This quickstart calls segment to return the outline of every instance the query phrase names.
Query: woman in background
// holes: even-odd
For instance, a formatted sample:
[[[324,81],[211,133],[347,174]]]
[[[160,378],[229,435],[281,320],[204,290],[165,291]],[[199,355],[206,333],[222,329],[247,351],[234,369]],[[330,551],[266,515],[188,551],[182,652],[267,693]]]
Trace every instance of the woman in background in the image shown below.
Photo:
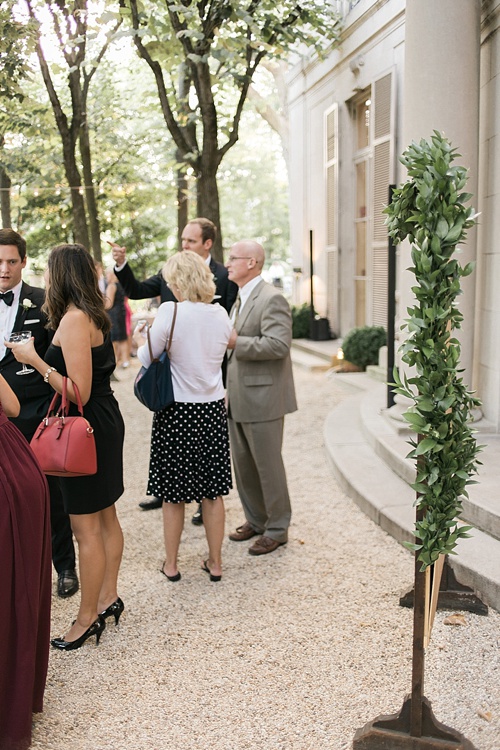
[[[35,351],[32,340],[25,344],[9,344],[17,360],[35,367],[57,392],[62,393],[63,376],[68,376],[68,396],[71,402],[70,415],[78,414],[73,383],[78,387],[84,409],[84,415],[94,429],[98,469],[95,475],[59,479],[64,502],[79,549],[81,601],[76,619],[62,638],[55,638],[51,642],[56,649],[69,650],[80,648],[87,639],[95,635],[97,644],[105,627],[105,618],[113,616],[117,625],[124,606],[117,593],[117,581],[123,548],[123,535],[114,504],[123,492],[123,460],[124,422],[110,386],[110,377],[115,367],[115,358],[109,333],[110,323],[98,285],[97,274],[91,255],[80,244],[65,244],[54,248],[49,257],[45,308],[50,327],[56,332],[43,360]]]
[[[111,268],[106,271],[106,277],[105,306],[111,321],[111,339],[115,354],[116,366],[124,368],[129,367],[129,349],[126,320],[127,316],[124,291],[112,269]]]
[[[175,305],[177,309],[170,352],[170,359],[175,402],[173,406],[154,414],[153,420],[149,477],[147,494],[163,499],[164,535],[166,558],[161,571],[172,583],[181,579],[177,564],[178,551],[184,522],[185,503],[203,503],[203,517],[209,552],[207,559],[202,562],[202,568],[210,577],[210,581],[220,581],[222,573],[221,549],[224,532],[224,506],[222,497],[232,488],[228,432],[221,367],[232,329],[227,312],[218,304],[212,304],[216,288],[210,269],[197,254],[191,251],[183,251],[170,258],[161,272],[178,302],[165,302],[160,306],[150,331],[153,356],[158,357],[166,347],[170,335]],[[136,353],[145,368],[151,363],[148,345],[143,345]],[[144,344],[140,327],[135,335],[137,344]]]
[[[51,589],[51,544],[49,498],[46,480],[26,440],[20,432],[7,418],[18,416],[20,408],[17,397],[0,374],[0,601],[3,605],[0,619],[0,750],[24,750],[31,745],[32,712],[41,712],[48,665]]]

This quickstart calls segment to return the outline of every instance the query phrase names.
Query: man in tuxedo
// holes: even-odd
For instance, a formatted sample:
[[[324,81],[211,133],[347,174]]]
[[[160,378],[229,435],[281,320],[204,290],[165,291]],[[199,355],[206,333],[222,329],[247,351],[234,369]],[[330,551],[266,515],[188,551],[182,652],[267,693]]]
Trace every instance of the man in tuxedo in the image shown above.
[[[14,331],[30,330],[38,353],[43,358],[52,338],[52,333],[45,328],[47,319],[41,310],[44,299],[44,290],[32,287],[22,281],[22,271],[26,264],[26,241],[14,229],[0,229],[0,371],[18,397],[21,408],[19,416],[12,421],[29,441],[46,413],[54,392],[36,370],[22,375],[18,374],[21,367],[4,343]],[[47,476],[50,491],[52,542],[52,560],[58,575],[58,595],[62,598],[72,596],[78,589],[79,585],[75,567],[75,551],[69,517],[64,511],[58,478]]]
[[[182,250],[190,250],[197,253],[209,266],[214,276],[216,287],[216,301],[229,312],[233,305],[237,295],[237,286],[228,280],[228,272],[224,265],[220,264],[211,257],[211,250],[215,241],[217,230],[215,225],[208,219],[201,216],[188,222],[182,233],[181,242]],[[131,299],[142,299],[160,296],[162,303],[168,301],[177,301],[160,272],[142,282],[137,280],[126,260],[126,249],[115,243],[109,243],[113,250],[113,256],[115,263],[114,271],[127,296]],[[144,510],[159,508],[163,505],[161,499],[153,498],[138,504]],[[203,524],[202,513],[202,507],[200,503],[197,510],[193,516],[192,521],[195,525]],[[225,376],[225,363],[223,363],[223,373]]]
[[[237,486],[246,519],[229,537],[232,541],[244,541],[259,536],[248,550],[251,555],[268,554],[287,542],[291,513],[291,507],[282,455],[284,415],[297,409],[290,353],[292,337],[291,311],[287,301],[277,289],[264,281],[261,274],[265,258],[264,248],[255,241],[240,241],[232,246],[227,263],[229,278],[239,286],[239,295],[231,315],[235,327],[229,345],[227,376],[228,409],[231,450]]]

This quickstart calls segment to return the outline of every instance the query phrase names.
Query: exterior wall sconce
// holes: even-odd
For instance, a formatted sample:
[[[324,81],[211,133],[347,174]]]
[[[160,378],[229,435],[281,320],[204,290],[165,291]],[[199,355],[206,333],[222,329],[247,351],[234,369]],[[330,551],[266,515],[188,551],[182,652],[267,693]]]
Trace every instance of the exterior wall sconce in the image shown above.
[[[359,73],[361,67],[365,65],[364,57],[360,54],[355,57],[349,62],[349,67],[352,73],[356,75]]]

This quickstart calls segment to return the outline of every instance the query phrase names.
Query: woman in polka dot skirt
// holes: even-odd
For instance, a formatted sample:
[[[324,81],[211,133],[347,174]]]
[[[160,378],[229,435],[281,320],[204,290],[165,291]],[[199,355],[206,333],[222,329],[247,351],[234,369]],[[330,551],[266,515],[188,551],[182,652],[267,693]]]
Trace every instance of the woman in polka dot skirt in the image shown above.
[[[228,431],[221,366],[232,328],[227,312],[218,304],[213,304],[215,285],[209,266],[194,252],[184,250],[170,258],[162,270],[163,276],[178,301],[162,303],[150,331],[153,356],[158,357],[166,347],[170,334],[175,304],[177,311],[170,351],[171,370],[175,401],[174,405],[154,414],[153,420],[149,476],[147,494],[162,498],[166,557],[161,571],[170,582],[179,581],[181,577],[177,562],[179,545],[184,523],[185,504],[203,502],[203,517],[208,546],[208,558],[200,565],[213,581],[220,581],[222,573],[221,549],[224,533],[224,497],[232,487]],[[138,349],[137,356],[144,366],[150,366],[150,356],[147,344]],[[136,343],[144,343],[140,326],[135,334]]]

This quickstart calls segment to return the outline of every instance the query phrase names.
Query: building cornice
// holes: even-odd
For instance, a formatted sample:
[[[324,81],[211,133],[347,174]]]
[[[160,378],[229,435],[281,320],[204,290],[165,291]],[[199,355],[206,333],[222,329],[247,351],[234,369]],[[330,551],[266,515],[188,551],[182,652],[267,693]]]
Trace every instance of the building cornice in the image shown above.
[[[348,17],[349,22],[342,31],[339,43],[323,61],[317,58],[309,59],[302,58],[292,69],[287,77],[289,90],[295,89],[295,96],[292,97],[292,101],[305,92],[317,88],[330,75],[333,69],[343,69],[349,66],[350,62],[355,60],[361,49],[369,47],[373,40],[382,38],[388,30],[392,30],[404,22],[405,12],[405,0],[376,0],[369,5],[362,1],[353,8]],[[390,4],[394,5],[394,12],[390,14],[382,25],[371,23],[371,19],[386,6]],[[374,29],[373,33],[366,34],[366,29]],[[359,39],[354,38],[359,31]]]

